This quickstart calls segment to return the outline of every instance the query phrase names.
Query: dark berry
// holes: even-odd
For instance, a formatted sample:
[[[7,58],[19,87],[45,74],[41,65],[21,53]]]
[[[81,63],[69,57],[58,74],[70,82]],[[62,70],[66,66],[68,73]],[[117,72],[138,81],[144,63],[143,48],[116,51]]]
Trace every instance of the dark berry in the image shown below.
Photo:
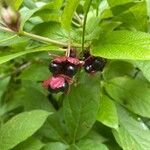
[[[92,65],[93,65],[94,70],[98,71],[102,71],[106,63],[106,61],[102,58],[96,58],[93,63]]]
[[[49,66],[49,70],[54,74],[60,74],[62,69],[62,68],[61,64],[55,62],[51,62]]]
[[[92,65],[88,65],[84,67],[84,68],[87,73],[91,73],[93,70],[94,72],[94,70]]]
[[[68,65],[67,67],[66,65],[66,70],[65,74],[70,77],[72,77],[77,73],[78,67],[74,65]]]
[[[61,92],[67,92],[69,88],[69,84],[66,80],[63,85],[60,89]]]
[[[83,60],[84,60],[91,56],[90,52],[86,50],[83,52]]]
[[[54,89],[52,89],[49,85],[48,90],[49,92],[53,93],[57,93],[61,91],[61,89],[60,88]]]

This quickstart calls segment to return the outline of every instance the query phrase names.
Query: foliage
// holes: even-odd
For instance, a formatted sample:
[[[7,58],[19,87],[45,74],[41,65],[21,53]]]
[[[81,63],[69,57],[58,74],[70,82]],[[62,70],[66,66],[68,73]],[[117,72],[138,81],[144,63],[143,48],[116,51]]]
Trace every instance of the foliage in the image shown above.
[[[18,30],[13,31],[12,23],[8,24],[8,19],[4,20],[1,12],[0,23],[0,150],[7,150],[86,150],[150,150],[150,64],[150,4],[149,0],[144,0],[140,1],[134,0],[53,0],[4,0],[0,2],[0,13],[4,3],[10,7],[17,19],[17,24]],[[74,82],[67,93],[52,94],[43,88],[41,82],[51,76],[48,69],[48,66],[52,57],[47,53],[63,56],[70,47],[75,48],[79,56],[83,50],[90,49],[91,54],[96,57],[102,57],[107,59],[107,64],[102,72],[90,75],[86,73],[83,69],[79,71],[74,78]]]

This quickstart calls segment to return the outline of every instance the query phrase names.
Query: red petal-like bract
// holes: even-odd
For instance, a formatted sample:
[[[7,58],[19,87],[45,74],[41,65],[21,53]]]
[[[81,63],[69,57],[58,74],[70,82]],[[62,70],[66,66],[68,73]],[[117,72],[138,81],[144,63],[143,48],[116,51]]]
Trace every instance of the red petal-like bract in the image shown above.
[[[52,77],[47,80],[46,79],[43,83],[43,86],[46,88],[50,87],[52,89],[57,89],[61,88],[64,84],[65,82],[65,78],[61,76],[56,76],[58,77]]]
[[[77,65],[81,64],[80,63],[80,60],[76,58],[68,57],[67,56],[67,61],[72,64]]]
[[[53,61],[59,63],[66,62],[67,58],[66,56],[58,56],[60,57],[56,57]]]
[[[53,61],[57,63],[69,62],[70,64],[79,65],[83,65],[84,62],[79,60],[78,58],[69,57],[65,56],[59,56],[61,57],[56,57]]]

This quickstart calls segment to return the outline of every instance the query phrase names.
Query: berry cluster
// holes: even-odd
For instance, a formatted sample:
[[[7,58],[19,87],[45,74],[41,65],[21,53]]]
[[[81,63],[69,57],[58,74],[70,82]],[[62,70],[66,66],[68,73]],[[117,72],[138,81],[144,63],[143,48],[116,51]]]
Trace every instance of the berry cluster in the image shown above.
[[[106,63],[106,60],[103,58],[99,57],[95,57],[90,54],[89,51],[85,51],[83,55],[83,60],[79,60],[76,55],[76,51],[75,50],[71,50],[70,52],[70,56],[69,57],[65,56],[60,56],[56,57],[50,62],[49,67],[50,72],[54,75],[53,76],[43,82],[43,86],[47,88],[50,92],[55,93],[62,92],[67,93],[69,90],[69,84],[71,84],[73,78],[80,68],[83,66],[85,71],[90,74],[96,73],[98,71],[102,71]]]
[[[71,54],[70,52],[70,57],[64,56],[59,56],[55,58],[50,62],[49,67],[50,72],[54,75],[53,76],[47,80],[43,82],[43,86],[47,88],[48,88],[49,91],[54,93],[63,92],[67,93],[69,89],[69,84],[73,83],[72,82],[72,79],[75,75],[79,69],[83,64],[83,61],[81,61],[77,58],[75,58],[76,56],[73,51]]]
[[[106,64],[106,59],[105,59],[101,57],[95,57],[91,55],[90,55],[89,51],[85,51],[84,56],[84,63],[85,61],[84,66],[84,70],[88,73],[92,74],[98,71],[102,71]]]

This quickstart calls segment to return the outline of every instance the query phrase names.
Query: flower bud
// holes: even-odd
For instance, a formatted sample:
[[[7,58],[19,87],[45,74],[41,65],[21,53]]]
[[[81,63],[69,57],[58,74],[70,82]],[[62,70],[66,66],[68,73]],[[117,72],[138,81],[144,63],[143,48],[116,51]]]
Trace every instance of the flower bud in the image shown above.
[[[20,22],[20,14],[17,12],[13,10],[9,7],[5,8],[2,8],[1,11],[1,17],[6,26],[14,31],[18,31],[19,30]]]

